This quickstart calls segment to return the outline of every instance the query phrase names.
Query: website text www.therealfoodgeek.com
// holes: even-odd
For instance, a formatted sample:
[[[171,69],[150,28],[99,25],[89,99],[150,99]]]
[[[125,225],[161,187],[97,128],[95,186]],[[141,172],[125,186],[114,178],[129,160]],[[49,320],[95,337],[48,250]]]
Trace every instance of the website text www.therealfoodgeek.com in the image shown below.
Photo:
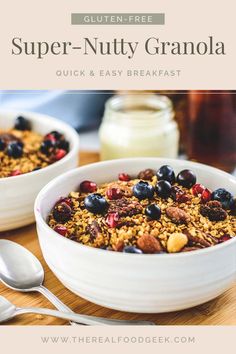
[[[127,70],[119,69],[115,69],[111,70],[105,69],[100,69],[96,70],[90,69],[91,70],[85,69],[56,69],[55,74],[58,78],[72,77],[76,78],[101,77],[105,78],[116,77],[151,77],[155,78],[157,77],[162,78],[166,78],[181,77],[181,70],[177,69],[152,69],[148,70],[144,69],[125,69]]]
[[[44,344],[82,344],[86,345],[93,344],[118,344],[122,345],[129,344],[196,344],[196,337],[194,336],[135,336],[43,336],[40,341]]]

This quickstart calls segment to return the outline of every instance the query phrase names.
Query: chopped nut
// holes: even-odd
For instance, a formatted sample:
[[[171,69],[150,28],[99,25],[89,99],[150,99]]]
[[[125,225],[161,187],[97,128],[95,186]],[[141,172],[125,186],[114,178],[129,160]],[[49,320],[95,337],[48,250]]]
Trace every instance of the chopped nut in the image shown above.
[[[205,247],[210,247],[211,245],[211,243],[206,240],[206,239],[191,235],[189,231],[186,229],[184,229],[183,232],[187,237],[190,242],[190,245],[194,245],[195,246],[197,244],[201,245]]]
[[[190,217],[189,216],[184,210],[177,207],[168,207],[166,210],[167,217],[168,216],[171,220],[173,222],[179,224],[185,224],[189,222],[190,221]]]
[[[169,253],[174,253],[178,252],[188,243],[188,239],[186,235],[182,233],[173,233],[169,238],[167,242],[167,249]]]
[[[137,242],[138,247],[145,253],[152,253],[161,252],[162,250],[162,248],[160,243],[155,237],[148,234],[145,234],[139,238]]]

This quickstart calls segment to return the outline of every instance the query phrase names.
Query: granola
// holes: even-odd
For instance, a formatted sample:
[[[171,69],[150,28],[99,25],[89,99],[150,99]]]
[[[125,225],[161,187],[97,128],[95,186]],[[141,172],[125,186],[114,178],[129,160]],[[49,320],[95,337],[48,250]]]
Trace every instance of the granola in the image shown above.
[[[213,246],[228,240],[236,236],[236,224],[235,199],[232,194],[221,188],[212,192],[200,184],[196,183],[196,177],[193,171],[186,170],[182,171],[176,176],[170,166],[163,166],[156,172],[151,173],[150,169],[143,171],[133,178],[123,173],[119,175],[118,180],[109,182],[98,186],[93,181],[82,181],[77,191],[71,192],[68,196],[57,201],[48,218],[49,226],[65,237],[88,246],[119,252],[138,253],[172,253],[193,251]]]
[[[43,136],[36,132],[32,131],[30,121],[22,117],[18,117],[15,121],[14,127],[6,131],[0,129],[0,178],[15,176],[35,171],[45,167],[64,157],[69,152],[69,144],[62,134],[56,131],[53,131],[44,136]]]

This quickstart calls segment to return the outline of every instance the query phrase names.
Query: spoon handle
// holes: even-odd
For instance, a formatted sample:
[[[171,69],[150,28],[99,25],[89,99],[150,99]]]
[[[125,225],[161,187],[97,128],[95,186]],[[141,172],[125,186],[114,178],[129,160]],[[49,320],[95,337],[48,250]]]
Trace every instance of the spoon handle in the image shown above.
[[[141,326],[148,325],[154,325],[154,323],[147,321],[137,321],[115,320],[111,320],[103,318],[100,318],[98,322],[97,318],[98,317],[81,315],[73,313],[66,313],[55,310],[48,309],[44,308],[16,308],[15,316],[30,313],[51,316],[79,323],[86,325],[143,325]]]
[[[46,297],[59,311],[70,313],[73,313],[73,311],[67,306],[57,297],[48,289],[42,285],[34,289],[36,290]]]
[[[59,311],[70,313],[75,313],[67,306],[57,297],[48,289],[42,285],[41,285],[38,287],[34,289],[39,292],[47,298]],[[70,322],[71,325],[78,325],[78,323]]]

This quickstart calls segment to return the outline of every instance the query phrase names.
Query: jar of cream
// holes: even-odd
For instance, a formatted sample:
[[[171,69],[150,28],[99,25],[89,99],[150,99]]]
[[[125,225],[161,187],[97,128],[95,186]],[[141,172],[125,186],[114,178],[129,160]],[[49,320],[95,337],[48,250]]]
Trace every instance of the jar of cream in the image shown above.
[[[120,95],[114,96],[106,102],[103,120],[99,130],[99,134],[101,146],[101,159],[103,160],[130,157],[167,157],[176,158],[178,153],[179,136],[179,132],[177,124],[174,119],[174,113],[172,103],[166,96],[150,94],[134,94],[130,95]]]

